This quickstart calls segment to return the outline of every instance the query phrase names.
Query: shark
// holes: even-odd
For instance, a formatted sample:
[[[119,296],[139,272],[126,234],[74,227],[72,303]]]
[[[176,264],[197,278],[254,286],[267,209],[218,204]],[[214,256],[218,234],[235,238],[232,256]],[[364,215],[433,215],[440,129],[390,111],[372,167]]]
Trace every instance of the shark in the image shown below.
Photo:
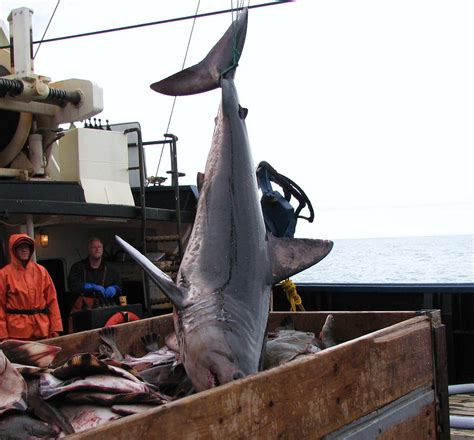
[[[289,238],[278,238],[266,232],[246,125],[247,110],[240,105],[234,78],[237,65],[244,45],[248,20],[248,10],[243,10],[218,42],[201,62],[151,85],[152,90],[171,96],[190,95],[220,88],[222,96],[200,192],[194,225],[175,282],[123,239],[116,237],[117,241],[144,270],[174,305],[174,323],[181,359],[196,391],[200,391],[237,380],[258,372],[262,366],[262,354],[264,350],[272,286],[277,283],[317,263],[329,254],[334,243],[329,240]]]

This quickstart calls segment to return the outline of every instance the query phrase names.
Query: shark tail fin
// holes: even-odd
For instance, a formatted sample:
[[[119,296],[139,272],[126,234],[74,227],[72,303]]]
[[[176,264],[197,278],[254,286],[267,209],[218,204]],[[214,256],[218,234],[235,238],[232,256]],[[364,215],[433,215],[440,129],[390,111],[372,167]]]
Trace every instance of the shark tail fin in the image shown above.
[[[196,94],[212,90],[220,87],[220,81],[222,76],[233,78],[245,41],[248,17],[248,10],[244,9],[236,21],[234,21],[226,32],[200,63],[179,72],[151,85],[151,89],[159,93],[172,96],[178,96]]]
[[[333,246],[333,242],[329,240],[306,239],[284,238],[278,238],[269,233],[267,235],[269,243],[270,256],[272,261],[272,279],[274,284],[279,282],[316,264],[329,254]]]
[[[118,236],[115,236],[117,242],[142,268],[152,280],[166,295],[175,306],[179,309],[183,307],[183,301],[186,293],[176,285],[170,277],[163,272],[157,267],[147,258],[132,246]]]

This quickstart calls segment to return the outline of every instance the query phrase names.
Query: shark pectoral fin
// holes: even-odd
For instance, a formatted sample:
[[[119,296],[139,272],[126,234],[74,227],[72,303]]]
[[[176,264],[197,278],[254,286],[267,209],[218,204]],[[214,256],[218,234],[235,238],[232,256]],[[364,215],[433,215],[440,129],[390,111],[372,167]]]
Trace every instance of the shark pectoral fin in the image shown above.
[[[272,279],[274,284],[279,282],[314,265],[323,259],[331,250],[333,246],[333,242],[329,240],[307,239],[283,238],[278,238],[269,233],[267,235],[269,246],[270,256],[272,263]]]
[[[118,236],[114,237],[119,244],[142,268],[152,280],[166,295],[175,306],[179,309],[183,307],[184,294],[183,290],[178,287],[170,277],[163,272],[157,267],[147,258],[132,246]]]

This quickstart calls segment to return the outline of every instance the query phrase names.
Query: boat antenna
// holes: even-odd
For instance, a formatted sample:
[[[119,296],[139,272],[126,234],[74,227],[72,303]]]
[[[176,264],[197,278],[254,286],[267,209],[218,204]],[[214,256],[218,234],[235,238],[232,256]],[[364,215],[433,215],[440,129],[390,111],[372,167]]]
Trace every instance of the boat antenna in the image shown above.
[[[183,70],[186,63],[187,58],[192,38],[196,21],[198,14],[200,6],[200,0],[198,0],[196,9],[189,37],[182,65],[181,70]],[[177,97],[175,95],[172,105],[168,122],[167,127],[165,133],[169,133],[169,129],[171,124]],[[159,169],[161,164],[164,148],[165,144],[163,144],[161,150],[159,159],[156,171],[154,176],[158,176]]]
[[[40,42],[36,49],[33,59],[35,59],[40,47],[42,43],[45,38],[47,32],[54,16],[59,5],[61,0],[58,0],[55,7],[53,12],[47,25],[44,32]]]

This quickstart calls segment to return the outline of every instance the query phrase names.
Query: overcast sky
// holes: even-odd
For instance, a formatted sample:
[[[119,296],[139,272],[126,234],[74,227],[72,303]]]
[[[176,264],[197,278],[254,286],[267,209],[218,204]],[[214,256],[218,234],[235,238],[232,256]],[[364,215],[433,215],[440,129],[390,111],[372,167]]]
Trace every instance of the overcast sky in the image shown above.
[[[331,1],[300,0],[292,3],[251,10],[246,43],[236,77],[241,104],[249,109],[247,123],[255,164],[264,159],[300,185],[312,200],[316,213],[314,224],[299,222],[296,235],[317,238],[332,238],[462,234],[474,234],[473,58],[474,40],[472,29],[474,11],[471,1],[398,0],[394,1],[343,0]],[[58,80],[77,78],[92,80],[103,88],[105,109],[99,117],[112,123],[140,121],[145,141],[160,140],[167,127],[173,100],[151,91],[150,84],[181,69],[192,24],[192,20],[91,37],[42,44],[35,62],[35,72]],[[198,1],[62,0],[47,34],[49,38],[194,14]],[[203,170],[210,145],[220,97],[220,91],[178,98],[169,130],[178,136],[179,169],[187,175],[180,183],[195,183],[196,172]],[[197,20],[186,64],[190,66],[201,60],[230,24],[231,16],[227,14]],[[33,9],[34,40],[40,40],[57,0],[3,1],[0,11],[4,21],[12,8],[23,6]],[[199,12],[229,8],[232,2],[201,0]],[[155,174],[159,151],[155,146],[147,149],[148,175]],[[167,154],[158,174],[164,176],[170,166]]]

